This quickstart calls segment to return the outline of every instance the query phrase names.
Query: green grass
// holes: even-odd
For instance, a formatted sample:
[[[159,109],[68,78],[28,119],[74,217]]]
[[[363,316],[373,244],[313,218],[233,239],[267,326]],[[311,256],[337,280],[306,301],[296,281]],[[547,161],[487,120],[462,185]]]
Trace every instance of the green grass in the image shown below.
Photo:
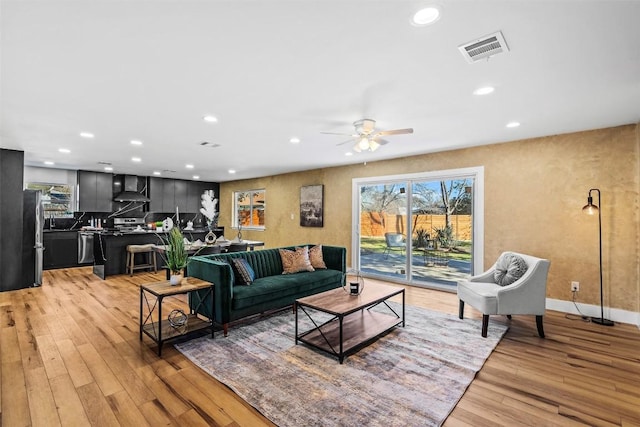
[[[366,237],[362,237],[360,242],[361,250],[367,253],[378,253],[382,254],[385,250],[386,246],[384,237],[372,237],[368,236]],[[448,251],[448,258],[453,259],[467,261],[471,261],[471,242],[467,241],[458,241],[452,250]],[[422,256],[424,252],[417,250],[413,251],[414,256]]]

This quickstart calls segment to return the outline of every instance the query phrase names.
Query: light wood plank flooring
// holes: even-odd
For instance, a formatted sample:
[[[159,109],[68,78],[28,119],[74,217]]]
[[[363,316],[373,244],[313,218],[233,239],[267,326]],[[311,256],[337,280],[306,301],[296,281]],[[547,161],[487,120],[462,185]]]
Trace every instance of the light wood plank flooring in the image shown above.
[[[92,275],[90,267],[46,271],[43,287],[0,293],[0,426],[161,426],[268,426],[272,424],[226,388],[193,365],[169,344],[165,345],[162,358],[157,357],[155,346],[146,336],[141,344],[138,335],[139,307],[139,284],[163,279],[163,273],[138,273],[133,277],[119,276],[103,281]],[[446,422],[447,426],[585,425],[606,426],[640,426],[640,333],[635,326],[619,324],[612,328],[567,319],[562,313],[548,312],[545,318],[546,339],[537,338],[534,319],[525,316],[512,318],[510,329],[475,379]],[[458,301],[454,294],[407,287],[407,303],[457,315]],[[478,313],[467,307],[466,317],[479,317]],[[182,303],[177,297],[169,305]],[[495,321],[509,322],[504,318],[496,317]]]

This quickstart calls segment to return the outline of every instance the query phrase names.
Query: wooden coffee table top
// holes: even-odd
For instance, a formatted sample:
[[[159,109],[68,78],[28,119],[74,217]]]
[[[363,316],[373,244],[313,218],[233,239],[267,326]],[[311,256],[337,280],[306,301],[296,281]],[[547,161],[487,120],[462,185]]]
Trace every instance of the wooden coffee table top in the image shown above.
[[[346,315],[387,299],[395,295],[404,292],[403,288],[375,283],[366,284],[361,294],[356,296],[350,294],[341,288],[334,289],[306,297],[296,300],[297,304],[312,308],[335,315]]]

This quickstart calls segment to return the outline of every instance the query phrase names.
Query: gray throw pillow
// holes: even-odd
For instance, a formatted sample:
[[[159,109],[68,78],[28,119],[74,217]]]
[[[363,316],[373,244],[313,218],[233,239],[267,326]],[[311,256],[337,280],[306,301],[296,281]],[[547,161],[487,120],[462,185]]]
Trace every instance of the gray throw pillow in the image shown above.
[[[496,263],[494,278],[495,283],[501,286],[506,286],[513,283],[524,275],[528,268],[527,264],[523,258],[513,253],[507,252],[500,257]]]

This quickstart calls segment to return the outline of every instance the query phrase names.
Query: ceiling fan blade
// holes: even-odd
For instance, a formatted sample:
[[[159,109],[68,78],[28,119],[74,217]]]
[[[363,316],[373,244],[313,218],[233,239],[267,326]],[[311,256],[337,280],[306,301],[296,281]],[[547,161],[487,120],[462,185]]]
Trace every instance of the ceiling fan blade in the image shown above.
[[[348,133],[342,133],[330,132],[326,132],[322,131],[321,134],[336,135],[347,136],[351,136],[353,137],[357,135],[355,135]]]
[[[373,139],[379,144],[381,145],[385,145],[389,143],[389,141],[387,140],[377,138]]]
[[[412,128],[407,128],[405,129],[398,129],[394,130],[380,131],[376,133],[376,136],[397,135],[400,134],[410,134],[414,133]]]
[[[336,145],[336,146],[340,146],[346,144],[350,142],[353,142],[353,138],[351,138],[347,140],[339,143],[337,144]]]

